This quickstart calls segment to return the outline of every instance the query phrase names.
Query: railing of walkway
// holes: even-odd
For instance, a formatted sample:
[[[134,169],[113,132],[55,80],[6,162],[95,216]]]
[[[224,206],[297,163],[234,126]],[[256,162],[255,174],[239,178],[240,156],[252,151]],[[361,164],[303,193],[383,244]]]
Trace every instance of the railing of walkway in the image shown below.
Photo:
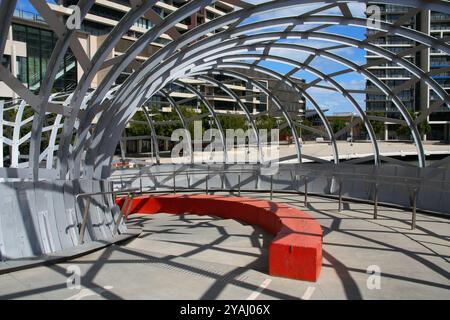
[[[119,214],[115,223],[113,231],[113,237],[117,232],[120,224],[124,216],[127,217],[131,208],[132,202],[135,196],[135,192],[140,190],[137,188],[131,188],[127,189],[123,189],[103,192],[82,193],[75,195],[76,202],[79,199],[85,199],[84,207],[81,224],[79,236],[79,245],[84,244],[84,239],[89,213],[92,196],[99,195],[112,195],[114,200],[117,195],[125,196],[125,200],[123,205],[119,212]]]
[[[245,174],[255,174],[255,170],[244,170],[214,169],[214,171],[197,169],[195,170],[148,172],[139,171],[139,174],[121,174],[117,176],[112,176],[111,181],[113,189],[118,184],[121,188],[130,181],[139,181],[139,194],[176,192],[227,192],[240,195],[242,192],[261,193],[269,193],[272,201],[274,193],[295,193],[303,196],[303,203],[305,207],[308,205],[308,195],[317,193],[308,192],[308,183],[318,177],[332,180],[335,187],[335,193],[325,194],[320,195],[338,199],[337,200],[338,211],[341,212],[343,208],[343,183],[354,182],[362,182],[366,185],[371,185],[373,189],[373,199],[370,201],[373,205],[373,220],[378,218],[379,195],[379,190],[386,186],[406,187],[410,191],[411,229],[416,229],[417,200],[421,189],[425,187],[436,191],[445,193],[450,195],[450,180],[443,180],[406,177],[339,172],[328,173],[320,170],[310,170],[303,172],[296,170],[295,175],[292,175],[293,171],[280,168],[277,174],[284,171],[290,173],[295,180],[303,182],[303,190],[291,188],[291,189],[278,190],[274,189],[274,175],[267,176],[269,188],[250,188],[241,189],[241,177]],[[172,184],[171,188],[155,185],[152,187],[143,185],[143,177],[149,177],[155,181],[158,178],[162,178],[166,181],[172,180]],[[225,174],[232,174],[237,176],[237,184],[229,188],[224,188],[224,178]],[[219,176],[221,180],[221,187],[217,188],[211,188],[210,183],[210,179],[215,176]],[[196,186],[192,186],[189,181],[192,177],[203,176],[204,181],[202,180],[204,187],[200,184]],[[177,175],[187,177],[187,187],[179,185],[177,185]],[[348,200],[358,200],[367,202],[367,199],[362,199],[348,198]],[[293,183],[293,185],[298,185],[298,183]]]

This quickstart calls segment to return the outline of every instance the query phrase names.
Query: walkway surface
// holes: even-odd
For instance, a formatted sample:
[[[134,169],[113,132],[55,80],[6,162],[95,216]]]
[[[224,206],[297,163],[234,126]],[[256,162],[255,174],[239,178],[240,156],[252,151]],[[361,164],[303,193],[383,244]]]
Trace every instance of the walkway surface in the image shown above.
[[[274,199],[303,209],[319,220],[324,230],[323,267],[319,282],[312,283],[267,276],[267,248],[272,237],[260,229],[231,220],[224,220],[209,216],[184,215],[178,216],[163,214],[153,215],[135,215],[129,219],[130,228],[144,228],[140,237],[120,246],[113,246],[66,263],[20,271],[0,276],[0,298],[9,299],[258,299],[450,299],[450,220],[418,214],[416,230],[410,230],[410,212],[390,208],[380,207],[377,221],[372,219],[372,205],[346,202],[343,211],[338,213],[336,200],[311,197],[307,210],[301,205],[299,196],[289,195],[277,195]],[[79,268],[81,272],[81,289],[67,289],[68,269],[73,271]],[[372,271],[381,271],[380,279],[375,276]],[[257,197],[256,193],[244,195]]]
[[[360,158],[373,155],[373,145],[368,141],[350,143],[345,141],[337,141],[337,145],[340,159],[345,160]],[[400,157],[417,155],[417,149],[413,143],[389,141],[379,141],[378,145],[381,155],[388,157],[393,156]],[[333,161],[333,150],[330,143],[320,143],[308,141],[302,144],[302,154],[308,156],[319,158],[330,161]],[[450,144],[425,142],[424,149],[426,155],[450,155]],[[279,158],[289,157],[296,154],[296,148],[294,142],[288,145],[284,144],[280,144],[278,151]],[[240,147],[229,150],[229,159],[244,159],[248,149]],[[209,161],[211,154],[207,152],[194,152],[195,162]],[[137,158],[130,157],[129,160],[152,162],[150,155],[144,153],[141,155],[148,155]],[[173,160],[169,157],[162,157],[160,163],[167,164],[171,164]],[[217,161],[222,161],[224,153],[217,151],[214,156]],[[251,148],[255,156],[257,153],[257,148]],[[303,159],[304,162],[310,162],[313,160]],[[120,157],[115,156],[115,160],[119,161]],[[271,154],[268,148],[265,154]],[[189,161],[189,157],[184,159]]]

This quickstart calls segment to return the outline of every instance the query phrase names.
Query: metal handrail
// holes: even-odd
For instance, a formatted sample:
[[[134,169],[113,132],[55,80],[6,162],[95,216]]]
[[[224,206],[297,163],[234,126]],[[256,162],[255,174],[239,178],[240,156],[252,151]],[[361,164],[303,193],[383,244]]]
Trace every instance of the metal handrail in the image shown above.
[[[340,172],[328,173],[318,170],[295,170],[295,174],[298,176],[308,176],[309,178],[320,177],[325,177],[337,179],[339,181],[343,180],[352,181],[359,181],[381,185],[385,184],[390,185],[396,185],[405,187],[416,188],[425,187],[441,191],[442,192],[450,193],[450,180],[437,180],[420,178],[382,175],[378,175],[374,176],[367,174],[347,172]],[[250,173],[254,174],[257,170],[251,170],[247,169],[241,170],[224,170],[219,168],[215,168],[214,171],[198,170],[184,170],[179,172],[180,175],[199,175],[216,176],[225,173],[232,173],[239,174]],[[152,177],[167,176],[173,176],[176,171],[163,171],[161,172],[148,172],[148,175]],[[141,172],[137,174],[123,174],[119,175],[118,179],[141,177],[143,176]],[[448,187],[438,187],[434,184],[448,184]],[[279,171],[293,172],[292,170],[279,168]],[[114,182],[114,175],[109,180]]]
[[[270,193],[270,200],[274,199],[273,198],[273,193],[291,193],[302,194],[302,191],[280,190],[273,190],[273,185],[271,185],[271,189],[266,190],[264,189],[247,189],[243,191],[247,193],[258,192]],[[417,189],[414,188],[412,198],[412,209],[411,228],[413,231],[416,227],[416,217],[417,209],[416,205],[417,201]],[[172,192],[169,189],[165,190],[158,190],[150,189],[146,190],[142,189],[138,192],[134,193],[134,195],[141,194],[139,195],[148,194],[167,194]],[[378,217],[378,185],[376,185],[374,197],[373,201],[373,218],[375,221]],[[305,187],[305,191],[303,192],[304,198],[304,207],[308,207],[308,177],[304,176]],[[208,188],[208,184],[206,179],[205,193],[208,194],[213,191],[216,192],[223,191],[227,191],[230,193],[234,193],[237,191],[234,189],[214,189],[212,190]],[[202,189],[182,188],[174,188],[172,193],[181,192],[198,192],[203,191]],[[342,208],[343,198],[342,194],[341,189],[339,189],[338,202],[338,212],[342,212]],[[238,196],[241,197],[241,191],[240,184],[238,184]],[[129,213],[130,209],[128,207],[126,217]],[[126,199],[122,208],[125,208],[126,203]],[[238,180],[240,180],[240,176],[238,176]],[[342,188],[341,184],[339,188]]]
[[[416,225],[417,198],[421,184],[423,185],[423,180],[416,178],[404,178],[380,175],[375,179],[369,175],[349,173],[332,173],[328,174],[322,171],[320,174],[313,176],[310,174],[312,170],[308,170],[308,174],[299,174],[295,172],[295,177],[303,178],[304,184],[304,206],[308,206],[308,180],[312,177],[328,177],[337,180],[338,188],[338,212],[341,212],[343,207],[342,204],[343,199],[342,190],[343,180],[342,176],[345,175],[345,180],[356,181],[362,181],[374,184],[373,211],[373,218],[377,220],[378,214],[378,192],[379,186],[384,184],[405,186],[412,189],[411,200],[411,208],[412,212],[411,225],[411,229],[415,229]],[[180,174],[195,175],[205,175],[205,191],[207,194],[211,191],[208,185],[209,176],[222,175],[225,173],[238,173],[238,194],[240,197],[241,191],[241,174],[246,173],[250,173],[254,174],[256,170],[243,169],[245,170],[224,170],[218,169],[211,172],[208,167],[208,171],[196,170],[186,170],[180,171]],[[167,177],[172,176],[173,182],[173,194],[178,190],[189,191],[200,191],[203,189],[195,188],[176,188],[176,171],[170,171],[166,172],[148,172],[153,177],[163,176]],[[167,193],[169,190],[160,191],[152,190],[144,191],[142,184],[142,175],[130,174],[128,176],[140,178],[140,194],[149,193]],[[271,200],[274,192],[281,192],[273,190],[273,176],[270,176],[270,190],[253,190],[258,192],[269,191]],[[450,192],[450,188],[446,189],[437,188],[433,186],[426,186],[445,192]],[[407,185],[408,180],[413,180],[417,183]],[[387,178],[395,178],[397,181],[386,181]],[[120,180],[123,185],[123,177],[121,174]],[[226,189],[230,192],[237,191],[233,189]],[[450,183],[445,181],[439,181],[439,183]],[[220,191],[224,189],[222,184],[222,188],[214,191]],[[363,180],[359,177],[370,177]],[[301,193],[298,189],[292,192]],[[292,170],[284,169],[284,171],[292,172]],[[403,182],[398,180],[403,178]],[[252,190],[244,190],[250,192]]]
[[[225,173],[223,172],[232,173],[254,173],[258,170],[244,169],[236,169],[232,170],[228,169],[223,169],[214,167],[214,172]],[[184,170],[180,171],[180,174],[186,174],[193,173],[204,174],[212,171],[196,169],[194,170]],[[362,176],[366,176],[371,177],[367,174],[358,173],[346,172],[334,172],[333,175],[347,175]],[[145,172],[156,176],[161,175],[172,175],[174,171],[170,170],[171,171]],[[401,178],[414,181],[423,182],[423,178],[405,177],[394,177],[397,178]],[[309,170],[301,169],[295,169],[298,171],[316,172],[320,175],[324,173],[324,172],[320,170],[308,169]],[[450,183],[450,180],[439,180],[427,179],[424,181],[443,183]],[[132,177],[137,175],[133,173],[128,173],[126,174],[122,174],[119,176],[126,177]],[[386,175],[377,175],[378,177],[383,178],[392,178],[392,176]],[[279,168],[278,171],[293,171],[290,169],[285,169]],[[144,173],[139,169],[139,175]]]
[[[128,189],[124,189],[113,191],[98,192],[84,193],[80,193],[75,196],[75,202],[78,203],[78,198],[87,198],[87,201],[85,205],[84,210],[82,217],[82,221],[80,229],[78,244],[80,245],[84,243],[84,238],[90,206],[91,201],[91,197],[97,195],[105,195],[110,194],[114,196],[122,194],[126,194],[127,196],[124,204],[120,210],[118,219],[117,220],[113,232],[113,236],[117,233],[118,227],[125,212],[124,209],[127,207],[127,210],[128,210],[125,215],[127,216],[131,208],[131,204],[134,198],[134,191],[140,190],[138,188],[132,188]],[[127,202],[130,198],[131,194],[131,199],[129,202],[130,204],[127,206]],[[75,208],[77,211],[78,207],[76,204]]]

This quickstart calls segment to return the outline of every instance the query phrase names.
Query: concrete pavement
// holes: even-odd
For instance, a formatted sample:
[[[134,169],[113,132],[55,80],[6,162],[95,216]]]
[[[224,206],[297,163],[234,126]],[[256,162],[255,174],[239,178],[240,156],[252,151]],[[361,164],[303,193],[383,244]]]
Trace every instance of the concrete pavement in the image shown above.
[[[352,143],[344,141],[337,141],[337,145],[340,159],[345,160],[355,159],[373,155],[373,149],[372,144],[368,141],[360,141]],[[417,151],[416,147],[413,143],[390,141],[379,141],[378,144],[381,155],[387,157],[392,156],[399,157],[412,156],[417,155]],[[302,143],[302,154],[308,156],[319,158],[330,161],[333,161],[333,149],[330,143],[324,142],[320,143],[308,141]],[[450,155],[450,144],[424,142],[424,150],[426,155]],[[278,150],[278,158],[290,157],[296,155],[296,148],[294,143],[288,144],[280,144]],[[229,159],[243,159],[248,149],[240,147],[229,150]],[[199,162],[202,159],[209,162],[211,154],[206,152],[194,152],[195,162]],[[153,162],[149,154],[142,153],[143,156],[135,159],[141,161]],[[223,152],[216,151],[214,155],[215,161],[222,161],[223,157]],[[161,164],[172,163],[172,160],[170,156],[161,158]],[[252,148],[253,154],[257,154],[256,148]],[[304,162],[309,162],[312,160],[303,159]],[[188,156],[183,160],[189,161]],[[266,154],[270,154],[267,148]],[[117,156],[114,159],[119,160]],[[134,159],[132,156],[130,159]]]
[[[416,230],[410,230],[410,212],[380,206],[377,220],[372,220],[372,206],[368,204],[344,203],[344,210],[338,213],[336,200],[314,197],[310,197],[307,211],[319,220],[324,230],[324,256],[322,273],[317,283],[312,283],[267,276],[267,248],[272,237],[260,229],[231,220],[222,220],[215,217],[190,215],[177,216],[162,214],[152,216],[136,215],[129,219],[130,228],[143,228],[141,236],[121,246],[113,246],[65,263],[0,275],[0,298],[5,299],[276,299],[450,299],[450,220],[418,213]],[[68,266],[79,267],[81,272],[81,289],[67,289]],[[274,201],[281,201],[305,210],[298,195],[274,195]],[[374,277],[373,271],[381,271],[380,278]],[[248,196],[261,197],[257,194],[244,194]]]

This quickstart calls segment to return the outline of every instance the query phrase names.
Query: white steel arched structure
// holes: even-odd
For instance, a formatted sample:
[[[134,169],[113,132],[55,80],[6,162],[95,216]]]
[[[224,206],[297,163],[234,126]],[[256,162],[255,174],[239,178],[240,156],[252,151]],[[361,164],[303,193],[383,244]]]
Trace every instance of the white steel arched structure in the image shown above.
[[[418,125],[439,109],[450,107],[450,93],[435,80],[434,76],[450,71],[450,66],[431,71],[422,69],[406,59],[405,55],[431,49],[450,55],[448,39],[440,39],[403,26],[401,23],[378,21],[361,16],[355,16],[350,8],[355,4],[364,5],[366,0],[323,1],[313,0],[279,0],[254,3],[238,0],[222,0],[236,7],[234,11],[195,27],[182,34],[176,29],[176,24],[216,1],[210,0],[192,0],[162,19],[152,9],[157,1],[130,0],[130,9],[112,29],[91,59],[81,45],[76,30],[67,27],[44,0],[29,0],[57,38],[47,69],[38,92],[33,92],[26,87],[4,66],[0,65],[0,80],[21,98],[11,101],[0,100],[0,176],[3,180],[5,190],[12,190],[19,200],[20,188],[10,184],[27,181],[37,188],[44,180],[60,191],[61,184],[68,183],[67,190],[74,192],[84,183],[92,189],[105,187],[95,183],[108,179],[115,150],[123,132],[135,113],[142,108],[151,133],[151,141],[158,165],[160,161],[158,141],[157,126],[165,124],[153,120],[146,107],[155,95],[162,95],[177,113],[181,125],[187,129],[191,119],[186,119],[167,87],[172,84],[191,92],[198,101],[203,103],[220,133],[224,148],[224,165],[227,161],[225,133],[218,118],[218,114],[205,95],[183,79],[197,79],[221,88],[242,110],[254,133],[258,138],[256,120],[262,114],[251,114],[235,92],[216,79],[216,75],[225,75],[243,82],[265,94],[283,116],[293,136],[296,149],[294,173],[304,169],[302,146],[296,128],[301,127],[324,136],[329,140],[332,152],[332,162],[315,160],[337,171],[353,167],[340,161],[337,137],[352,126],[334,132],[320,104],[310,91],[317,87],[341,94],[357,112],[368,133],[372,147],[373,165],[366,167],[375,176],[385,169],[383,163],[388,158],[382,155],[371,120],[405,125],[409,128],[417,153],[418,164],[408,174],[419,178],[441,175],[445,184],[449,157],[432,164],[426,162],[426,153]],[[419,81],[438,98],[414,120],[399,94],[400,87],[391,88],[369,69],[378,63],[353,62],[338,50],[356,47],[379,57],[379,63],[394,63],[411,77],[408,85],[412,86]],[[245,69],[263,74],[289,87],[300,98],[305,97],[311,110],[315,110],[324,127],[323,131],[296,123],[276,94],[239,70]],[[401,118],[370,116],[353,95],[362,92],[343,85],[337,78],[352,73],[362,76],[376,87],[375,91],[392,101]],[[72,93],[52,93],[59,66],[70,48],[84,73]],[[403,52],[393,52],[375,45],[368,39],[340,32],[342,27],[369,29],[377,32],[371,39],[384,35],[392,35],[414,42],[415,46]],[[384,4],[399,5],[409,8],[401,19],[409,19],[423,9],[450,15],[449,1],[409,0],[380,1]],[[110,58],[120,40],[141,17],[149,17],[154,25],[125,50],[122,55]],[[0,30],[0,61],[3,57],[17,0],[0,2],[0,11],[4,18]],[[139,65],[136,60],[144,49],[164,34],[170,35],[171,40]],[[95,0],[79,0],[78,4],[82,24]],[[318,56],[339,69],[328,71],[312,64]],[[138,65],[123,83],[116,85],[117,78],[132,64]],[[92,229],[92,239],[110,234],[107,227],[100,230]],[[299,73],[307,73],[310,78],[304,85],[298,85]],[[106,75],[94,86],[93,81],[100,72]],[[429,203],[425,199],[419,204],[426,210]],[[195,161],[190,139],[191,165]],[[40,204],[35,203],[28,210],[33,213]],[[71,207],[65,201],[60,210]],[[48,243],[45,247],[50,251],[55,247]],[[284,67],[277,69],[267,62]],[[434,174],[435,167],[444,170]],[[392,159],[393,163],[402,164],[400,160]],[[400,164],[395,174],[404,169]],[[306,55],[306,59],[299,59],[300,54]],[[321,46],[314,45],[314,41],[319,41]],[[39,214],[47,210],[39,208]]]
[[[222,51],[238,44],[244,45],[250,43],[256,46],[259,42],[269,42],[271,48],[281,47],[286,44],[276,43],[277,39],[288,39],[298,37],[302,39],[321,39],[366,49],[402,66],[418,78],[424,80],[438,95],[445,103],[449,102],[448,94],[429,76],[412,64],[397,55],[359,40],[324,32],[310,31],[303,32],[291,31],[295,26],[306,24],[319,24],[323,27],[337,24],[367,27],[367,19],[349,16],[348,12],[340,16],[320,14],[320,9],[315,9],[315,15],[305,13],[298,17],[288,17],[276,18],[240,25],[236,23],[252,15],[266,13],[276,9],[293,7],[309,2],[287,1],[274,1],[255,6],[245,4],[243,9],[205,24],[177,38],[146,62],[118,91],[109,108],[108,117],[102,115],[100,119],[108,119],[115,108],[115,101],[122,103],[119,97],[122,93],[129,97],[131,87],[136,92],[138,78],[155,71],[152,66],[176,49],[183,48],[186,57],[198,56],[203,52],[214,53],[216,49]],[[82,66],[88,69],[62,114],[70,112],[71,116],[65,119],[59,150],[62,176],[70,163],[76,167],[81,164],[66,159],[82,159],[78,154],[87,149],[83,145],[85,128],[89,128],[89,120],[101,107],[104,94],[126,63],[133,58],[133,53],[151,39],[172,28],[175,21],[206,5],[209,1],[192,1],[169,17],[160,22],[160,26],[150,30],[131,47],[123,58],[118,58],[116,62],[105,62],[106,57],[121,36],[142,14],[151,9],[152,1],[148,1],[135,6],[110,33],[109,37],[92,61],[88,62],[70,32],[65,33],[60,29],[65,27],[57,22],[45,3],[35,0],[33,4],[60,37],[53,59],[56,65],[62,51],[70,46]],[[332,58],[365,75],[387,95],[392,98],[411,130],[418,152],[420,166],[425,166],[424,151],[414,122],[399,99],[390,90],[374,77],[368,77],[369,71],[323,50],[310,50],[311,54]],[[80,144],[75,148],[77,155],[68,156],[69,141],[77,118],[76,114],[81,106],[90,84],[89,79],[106,64],[114,66],[105,80],[94,93],[90,101],[85,123],[80,123],[81,133],[79,137]],[[442,41],[409,29],[380,21],[379,31],[389,34],[393,34],[417,41],[425,45],[450,53],[450,46]],[[38,171],[37,160],[40,154],[40,133],[44,117],[42,111],[33,121],[33,127],[30,145],[30,166],[35,176]],[[57,68],[53,68],[48,71],[39,95],[49,111],[56,107],[47,101],[48,91]],[[427,8],[447,13],[448,5],[443,1],[429,3],[418,1],[417,8]],[[202,40],[194,46],[186,47],[188,43],[203,36],[208,32],[224,25],[230,26],[226,31]],[[268,27],[285,26],[286,30],[278,34],[262,32]],[[81,1],[80,5],[82,18],[87,12],[93,1]],[[171,79],[167,75],[170,71],[159,74],[164,83]],[[24,94],[24,99],[35,100],[30,94]],[[125,123],[126,119],[117,119],[116,124]],[[35,110],[40,108],[37,102],[33,100]],[[95,143],[100,137],[92,137],[91,143]],[[261,32],[261,34],[246,35],[246,33]],[[333,6],[340,9],[345,3]],[[146,93],[147,97],[152,91],[152,86]],[[373,131],[369,130],[372,140],[374,140]],[[102,145],[113,145],[102,140]],[[334,5],[323,5],[328,9]],[[153,85],[161,80],[151,81]],[[316,5],[320,1],[310,1]],[[139,90],[147,90],[146,85]],[[24,93],[23,88],[19,88],[19,92]],[[401,5],[413,3],[400,2]],[[351,97],[344,91],[345,97]],[[215,59],[222,57],[216,54]],[[199,63],[194,60],[189,60],[193,63]],[[74,172],[80,172],[77,167]],[[360,1],[347,1],[351,3]],[[175,61],[173,56],[170,61]],[[215,58],[210,57],[210,62]]]

